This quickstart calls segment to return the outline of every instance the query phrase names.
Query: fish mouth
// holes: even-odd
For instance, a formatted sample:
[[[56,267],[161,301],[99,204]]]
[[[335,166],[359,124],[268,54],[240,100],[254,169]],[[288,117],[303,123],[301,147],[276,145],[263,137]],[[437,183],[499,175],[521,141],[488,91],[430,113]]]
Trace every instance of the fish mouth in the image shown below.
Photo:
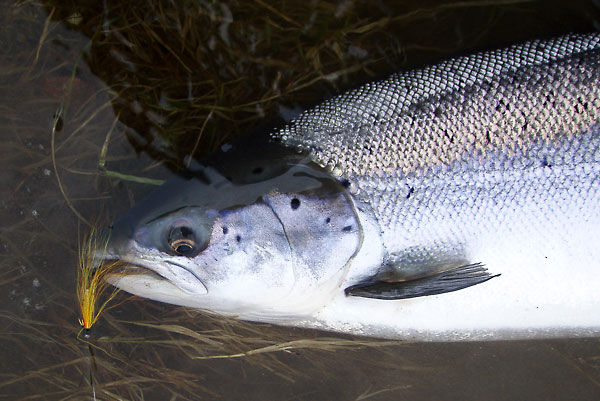
[[[127,291],[127,285],[135,280],[146,283],[147,288],[149,285],[164,288],[167,283],[188,295],[198,295],[208,293],[206,286],[193,272],[183,265],[171,261],[153,262],[153,265],[146,264],[144,260],[141,261],[137,258],[120,257],[111,255],[110,257],[104,258],[104,263],[109,263],[115,261],[120,261],[120,269],[111,274],[110,280],[112,284]]]
[[[143,276],[157,280],[170,281],[155,271],[151,269],[140,264],[137,264],[119,259],[110,259],[110,260],[105,261],[109,263],[114,262],[121,262],[121,269],[118,271],[113,273],[114,276],[136,276],[134,275]]]

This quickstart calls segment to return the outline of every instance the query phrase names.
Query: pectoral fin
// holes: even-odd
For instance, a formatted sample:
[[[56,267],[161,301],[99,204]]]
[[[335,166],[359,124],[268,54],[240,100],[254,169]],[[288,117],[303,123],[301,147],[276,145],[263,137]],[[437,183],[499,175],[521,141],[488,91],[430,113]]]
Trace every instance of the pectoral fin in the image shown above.
[[[479,284],[499,275],[491,275],[481,263],[474,263],[460,266],[427,276],[405,281],[379,280],[375,277],[371,280],[351,286],[345,289],[345,295],[388,300],[403,299],[446,293],[455,291]]]

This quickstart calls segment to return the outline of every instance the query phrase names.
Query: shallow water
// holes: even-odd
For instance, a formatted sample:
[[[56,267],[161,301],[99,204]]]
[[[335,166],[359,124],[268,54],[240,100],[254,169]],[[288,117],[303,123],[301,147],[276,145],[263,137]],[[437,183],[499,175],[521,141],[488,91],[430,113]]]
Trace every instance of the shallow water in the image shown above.
[[[494,47],[536,37],[593,30],[600,14],[592,1],[505,4],[432,2],[426,9],[416,1],[399,6],[392,2],[376,2],[367,6],[351,2],[248,2],[214,3],[153,1],[135,7],[119,2],[54,7],[52,2],[0,3],[3,29],[0,33],[1,150],[0,301],[0,399],[92,399],[93,389],[98,399],[150,400],[187,399],[325,400],[334,399],[486,399],[595,400],[600,398],[600,338],[476,343],[408,344],[340,336],[328,333],[232,321],[121,294],[92,330],[93,363],[86,343],[76,338],[80,328],[75,293],[77,236],[87,228],[76,214],[87,220],[115,218],[153,188],[151,184],[115,177],[115,173],[161,180],[181,165],[185,153],[200,157],[234,136],[280,123],[301,109],[341,90],[396,71],[478,49]],[[52,136],[54,116],[61,109],[60,129]]]

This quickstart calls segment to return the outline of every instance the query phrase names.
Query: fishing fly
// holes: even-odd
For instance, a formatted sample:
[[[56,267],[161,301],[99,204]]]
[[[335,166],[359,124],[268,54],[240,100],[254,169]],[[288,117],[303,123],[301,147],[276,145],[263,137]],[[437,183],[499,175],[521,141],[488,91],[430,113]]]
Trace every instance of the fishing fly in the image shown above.
[[[81,314],[79,321],[82,328],[84,338],[89,338],[91,329],[107,306],[113,299],[120,290],[114,287],[108,296],[101,300],[102,296],[110,285],[106,278],[111,274],[115,274],[122,264],[120,261],[116,260],[105,261],[108,237],[100,234],[96,226],[92,225],[89,231],[84,237],[79,246],[78,261],[77,296]]]
[[[114,287],[107,297],[102,297],[110,285],[106,278],[111,274],[117,274],[122,262],[115,260],[105,261],[107,254],[108,236],[102,235],[98,230],[96,225],[92,224],[90,230],[79,243],[78,256],[77,295],[80,311],[79,323],[83,329],[78,333],[87,341],[91,336],[91,329],[107,306],[119,292],[118,288]],[[93,399],[96,400],[96,382],[94,378],[97,367],[94,352],[91,343],[87,343],[90,357],[89,378]]]

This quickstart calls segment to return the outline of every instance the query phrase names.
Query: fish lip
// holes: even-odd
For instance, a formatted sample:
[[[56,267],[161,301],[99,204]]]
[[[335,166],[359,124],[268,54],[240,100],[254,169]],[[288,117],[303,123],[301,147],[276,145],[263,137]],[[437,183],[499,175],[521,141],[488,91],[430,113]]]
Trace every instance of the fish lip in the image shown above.
[[[172,282],[155,271],[144,266],[139,264],[123,260],[124,259],[115,259],[120,260],[124,262],[123,269],[133,275],[136,274],[141,274],[152,277],[157,280],[167,281],[168,282]],[[129,273],[124,273],[126,275]]]
[[[153,279],[166,281],[187,294],[199,295],[208,293],[208,290],[206,286],[198,276],[184,265],[167,260],[162,262],[179,268],[190,274],[201,286],[200,290],[196,287],[191,288],[187,286],[183,285],[176,281],[168,278],[151,266],[144,264],[145,260],[137,257],[128,257],[124,255],[117,255],[110,253],[106,253],[103,258],[104,262],[115,260],[119,260],[126,263],[125,269],[135,269],[152,273]]]

